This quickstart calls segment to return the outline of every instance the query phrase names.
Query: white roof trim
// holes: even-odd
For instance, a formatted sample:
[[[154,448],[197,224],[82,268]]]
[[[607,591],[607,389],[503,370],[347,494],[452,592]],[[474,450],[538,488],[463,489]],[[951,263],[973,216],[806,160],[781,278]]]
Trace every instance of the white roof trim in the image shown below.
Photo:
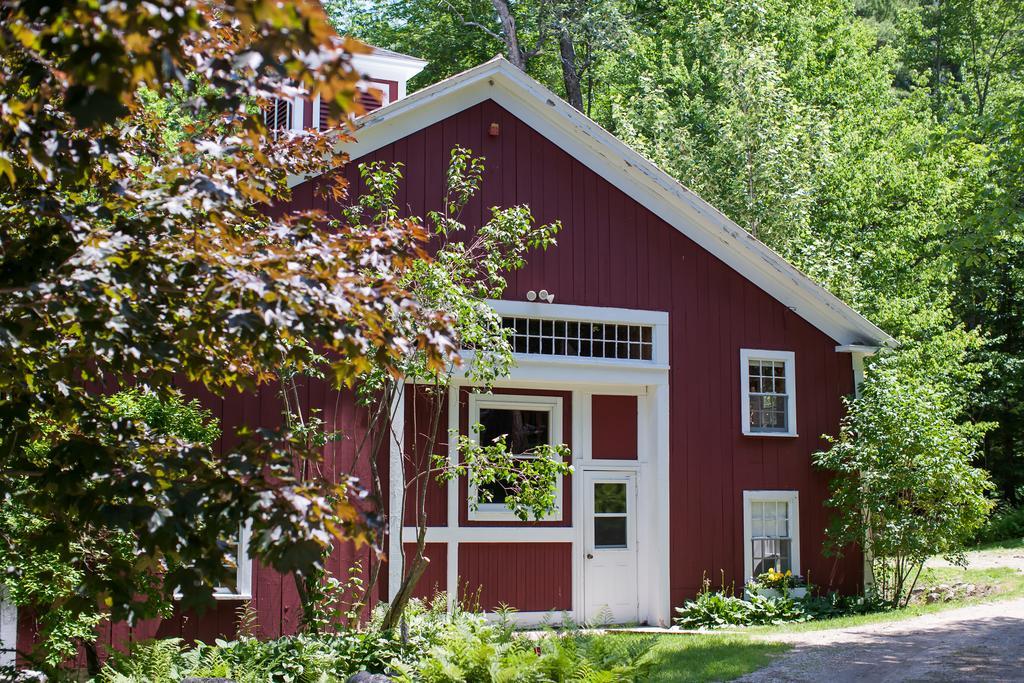
[[[407,81],[421,72],[428,65],[427,61],[406,55],[374,48],[370,53],[353,55],[352,60],[353,66],[361,75],[384,80]]]
[[[426,88],[358,119],[355,141],[341,147],[354,160],[490,98],[559,147],[644,206],[841,345],[894,346],[896,341],[697,195],[500,56],[488,62]],[[298,184],[302,178],[290,178],[290,185]]]

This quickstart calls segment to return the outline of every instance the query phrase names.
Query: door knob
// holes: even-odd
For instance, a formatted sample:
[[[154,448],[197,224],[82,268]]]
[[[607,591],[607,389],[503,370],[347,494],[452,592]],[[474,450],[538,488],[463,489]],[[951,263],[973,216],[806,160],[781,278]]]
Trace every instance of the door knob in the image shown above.
[[[589,559],[593,559],[593,554],[589,553],[586,555],[586,559],[591,560]]]

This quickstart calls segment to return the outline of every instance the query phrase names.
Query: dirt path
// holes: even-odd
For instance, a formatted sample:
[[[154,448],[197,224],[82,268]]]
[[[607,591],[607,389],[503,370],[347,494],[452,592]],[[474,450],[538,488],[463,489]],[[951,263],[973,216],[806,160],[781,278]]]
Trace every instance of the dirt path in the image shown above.
[[[1010,601],[971,606],[905,620],[843,629],[784,634],[769,639],[794,643],[795,649],[766,668],[740,679],[747,683],[763,683],[774,681],[845,683],[855,681],[888,682],[949,681],[1024,681],[1024,598]]]
[[[970,569],[983,569],[1003,567],[1014,568],[1020,571],[1024,571],[1024,548],[997,548],[978,551],[968,551],[966,555]],[[934,558],[925,564],[929,567],[951,567],[949,563],[939,558]]]

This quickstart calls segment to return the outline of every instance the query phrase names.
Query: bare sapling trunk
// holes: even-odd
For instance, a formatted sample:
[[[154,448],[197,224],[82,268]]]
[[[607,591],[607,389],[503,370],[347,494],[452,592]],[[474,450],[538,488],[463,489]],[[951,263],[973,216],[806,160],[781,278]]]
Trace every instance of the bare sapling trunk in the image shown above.
[[[413,474],[407,479],[403,496],[403,510],[410,487],[414,491],[417,534],[415,550],[397,592],[389,605],[382,622],[382,629],[391,630],[400,623],[416,586],[429,564],[425,553],[426,533],[428,522],[426,504],[430,482],[435,474],[432,459],[436,444],[443,404],[447,399],[447,388],[435,387],[419,388],[412,393],[413,408],[411,412],[413,419],[411,457],[403,456],[402,461]],[[418,412],[414,403],[421,400],[426,395],[430,399],[430,417],[426,435],[422,434],[417,423]],[[402,558],[389,558],[392,563]]]

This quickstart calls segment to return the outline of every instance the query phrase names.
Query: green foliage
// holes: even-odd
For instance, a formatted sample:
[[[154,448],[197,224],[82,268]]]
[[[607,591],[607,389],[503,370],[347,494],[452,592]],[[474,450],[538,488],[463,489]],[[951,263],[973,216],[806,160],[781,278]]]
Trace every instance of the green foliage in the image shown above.
[[[459,361],[439,366],[420,348],[411,346],[393,359],[394,367],[375,367],[359,377],[358,388],[362,401],[370,407],[372,425],[384,425],[400,396],[426,414],[428,424],[415,428],[405,445],[406,508],[413,511],[417,528],[416,551],[405,563],[403,582],[384,621],[389,628],[395,626],[426,563],[424,555],[427,487],[421,484],[427,478],[442,482],[462,477],[477,485],[499,482],[508,490],[508,504],[521,519],[541,518],[554,507],[558,478],[572,471],[565,445],[539,447],[527,458],[514,458],[502,437],[487,445],[459,436],[460,462],[453,463],[435,447],[444,429],[439,421],[457,366],[479,391],[488,391],[496,380],[507,376],[514,365],[514,355],[500,316],[486,301],[503,296],[507,274],[524,267],[528,251],[553,246],[561,223],[536,225],[528,206],[492,207],[487,222],[471,229],[461,221],[462,212],[481,188],[485,161],[461,146],[451,149],[441,210],[431,211],[425,219],[434,251],[429,259],[421,251],[410,255],[399,284],[417,299],[418,307],[447,322],[454,351],[467,352]],[[346,209],[344,219],[350,224],[396,220],[400,212],[396,199],[401,180],[401,167],[378,162],[359,166],[366,190]],[[401,323],[413,333],[428,335],[430,319],[405,318],[400,312]],[[372,488],[379,496],[383,490],[379,470],[374,470]],[[418,380],[417,386],[398,383],[395,368],[403,378]],[[380,441],[367,444],[371,454],[379,453]]]
[[[654,644],[654,637],[600,636],[571,632],[564,634],[549,633],[537,640],[518,635],[505,623],[488,623],[482,616],[459,611],[449,616],[446,612],[446,598],[442,595],[429,604],[411,600],[405,619],[408,637],[381,628],[383,609],[362,629],[341,629],[334,633],[288,637],[266,642],[248,638],[185,649],[177,638],[138,644],[127,654],[114,654],[98,679],[102,683],[169,683],[185,677],[227,677],[240,683],[273,683],[289,681],[340,683],[356,672],[388,673],[401,681],[483,683],[513,681],[603,683],[640,681],[650,667],[643,660]]]
[[[96,626],[106,619],[102,595],[82,595],[82,586],[104,580],[109,573],[127,581],[137,600],[145,600],[163,615],[169,613],[170,603],[161,595],[160,582],[152,567],[136,562],[137,539],[134,532],[89,528],[79,529],[70,544],[64,548],[40,550],[34,546],[35,538],[54,523],[54,515],[31,510],[16,500],[0,508],[0,565],[8,568],[5,582],[10,601],[39,610],[40,641],[45,663],[52,666],[74,655],[79,643],[90,643],[96,639]],[[204,409],[194,400],[186,402],[176,393],[164,398],[134,387],[106,397],[107,408],[113,419],[134,421],[157,438],[176,439],[188,444],[208,445],[220,437],[220,431],[210,412]],[[36,463],[47,462],[51,440],[40,440],[28,449]],[[26,477],[22,484],[22,494],[39,489],[40,484]],[[53,427],[42,431],[49,436],[55,433]]]
[[[828,528],[828,549],[836,554],[855,543],[871,556],[874,576],[880,597],[905,606],[925,560],[937,554],[962,563],[964,547],[983,524],[993,505],[986,495],[992,487],[987,473],[971,464],[977,454],[977,444],[987,426],[961,421],[971,386],[960,373],[946,374],[942,360],[933,375],[924,374],[931,360],[942,355],[911,349],[881,356],[871,367],[858,398],[849,400],[838,438],[829,438],[831,449],[814,455],[816,464],[834,474],[828,504],[836,513]]]
[[[917,0],[632,1],[527,0],[507,3],[526,47],[542,43],[541,25],[549,24],[548,49],[530,58],[525,70],[556,91],[567,94],[557,42],[559,18],[582,10],[574,66],[585,70],[586,112],[902,342],[917,344],[964,326],[984,342],[972,355],[988,364],[983,384],[968,400],[971,415],[997,425],[984,436],[982,465],[992,473],[1002,499],[1019,506],[1024,485],[1024,290],[1024,112],[1024,2],[1018,0],[925,2]],[[338,25],[371,42],[426,57],[431,63],[415,85],[434,82],[506,51],[493,1],[333,0],[328,4]],[[601,14],[598,22],[586,18],[587,11]]]
[[[984,526],[979,529],[974,540],[978,543],[993,543],[1003,541],[1019,541],[1024,538],[1024,507],[1015,507],[1004,504],[998,507],[987,521]]]
[[[701,628],[710,629],[735,626],[774,625],[806,621],[811,618],[803,609],[800,601],[785,597],[777,597],[752,594],[745,599],[719,592],[711,591],[706,588],[692,601],[688,601],[681,607],[676,608],[677,616],[674,621],[678,626],[694,629]]]
[[[108,398],[111,411],[118,416],[145,424],[147,428],[158,434],[181,439],[187,442],[209,446],[221,436],[221,431],[209,410],[204,409],[196,399],[185,401],[180,395],[160,396],[155,393],[133,388],[116,393]]]
[[[712,591],[706,579],[702,590],[695,599],[675,609],[678,615],[674,620],[677,625],[693,629],[711,629],[738,626],[776,625],[834,618],[885,611],[892,608],[892,603],[880,598],[872,591],[856,596],[843,596],[836,593],[816,594],[812,585],[807,587],[807,593],[801,597],[795,597],[789,591],[788,582],[781,590],[778,579],[773,577],[768,583],[754,582],[746,586],[745,598],[740,598],[723,589]]]

